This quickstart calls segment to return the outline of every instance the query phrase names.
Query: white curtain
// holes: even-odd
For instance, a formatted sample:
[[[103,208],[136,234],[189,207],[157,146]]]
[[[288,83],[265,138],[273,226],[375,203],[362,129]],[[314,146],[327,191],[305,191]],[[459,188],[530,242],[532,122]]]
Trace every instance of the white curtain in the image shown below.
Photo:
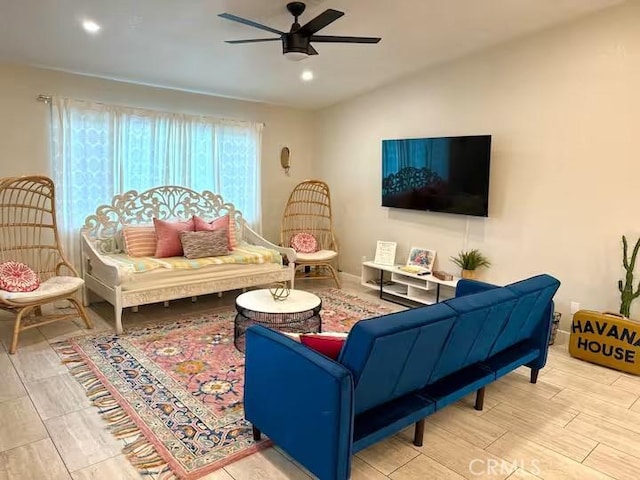
[[[209,190],[222,195],[224,201],[233,203],[253,229],[261,231],[260,186],[260,161],[262,124],[139,109],[54,97],[52,101],[51,158],[51,169],[56,186],[58,224],[66,254],[76,264],[79,259],[79,231],[86,217],[94,212],[97,206],[110,202],[114,195],[133,189],[140,191],[162,185],[181,185],[197,191]]]

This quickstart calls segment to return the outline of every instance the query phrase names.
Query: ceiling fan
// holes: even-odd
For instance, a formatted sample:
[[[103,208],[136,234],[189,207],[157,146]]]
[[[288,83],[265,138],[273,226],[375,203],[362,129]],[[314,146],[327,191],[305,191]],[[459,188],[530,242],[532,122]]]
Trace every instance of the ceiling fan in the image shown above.
[[[344,15],[344,12],[331,9],[326,10],[303,26],[298,23],[299,16],[304,12],[306,5],[302,2],[295,1],[287,4],[287,9],[294,17],[294,21],[289,32],[284,32],[232,14],[226,13],[219,14],[220,17],[280,35],[276,38],[267,38],[225,41],[226,43],[235,44],[275,41],[282,40],[283,54],[291,60],[301,60],[311,55],[319,55],[310,43],[357,43],[374,44],[379,42],[382,38],[374,37],[328,36],[315,34]]]

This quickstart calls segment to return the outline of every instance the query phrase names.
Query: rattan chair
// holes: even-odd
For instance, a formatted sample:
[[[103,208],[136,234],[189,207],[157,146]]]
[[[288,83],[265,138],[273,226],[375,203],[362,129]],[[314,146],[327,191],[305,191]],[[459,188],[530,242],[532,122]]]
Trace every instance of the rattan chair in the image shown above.
[[[0,308],[15,313],[15,323],[10,353],[15,353],[20,332],[56,321],[81,317],[88,328],[92,328],[92,324],[83,307],[75,297],[84,283],[62,252],[56,224],[54,186],[51,179],[41,176],[5,177],[0,179],[0,262],[14,261],[26,264],[38,275],[41,282],[39,288],[31,292],[10,292],[0,289]],[[45,310],[54,310],[47,314],[43,313],[42,306],[66,299],[76,311],[72,313],[57,312],[54,305]],[[27,316],[34,312],[34,317]]]
[[[340,283],[337,270],[338,247],[334,236],[330,192],[328,185],[324,182],[317,180],[307,180],[297,185],[290,195],[283,214],[281,226],[281,246],[290,246],[292,237],[298,233],[310,233],[315,237],[318,245],[317,251],[313,253],[297,253],[297,258],[295,262],[297,276],[304,278],[324,279],[329,278],[334,280],[339,289]]]

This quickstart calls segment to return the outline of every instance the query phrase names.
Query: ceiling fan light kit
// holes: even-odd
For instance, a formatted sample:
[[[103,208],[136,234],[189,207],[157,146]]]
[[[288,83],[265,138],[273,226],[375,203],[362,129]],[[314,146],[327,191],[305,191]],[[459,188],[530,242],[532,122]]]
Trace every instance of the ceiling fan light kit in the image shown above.
[[[319,31],[343,16],[344,12],[331,9],[326,10],[303,26],[298,23],[298,18],[304,11],[306,7],[303,2],[289,2],[286,9],[294,16],[294,21],[289,32],[284,32],[250,20],[227,13],[218,14],[220,17],[279,35],[277,38],[266,38],[228,41],[225,43],[236,44],[276,41],[281,40],[283,52],[286,58],[296,61],[302,60],[311,55],[319,55],[310,42],[323,43],[349,43],[372,44],[378,43],[382,38],[375,37],[327,36],[315,35]]]

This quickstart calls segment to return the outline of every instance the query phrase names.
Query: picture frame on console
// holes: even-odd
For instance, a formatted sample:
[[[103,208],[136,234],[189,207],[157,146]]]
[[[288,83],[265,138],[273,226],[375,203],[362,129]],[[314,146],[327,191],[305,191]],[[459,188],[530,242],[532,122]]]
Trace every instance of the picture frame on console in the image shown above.
[[[407,266],[415,266],[420,267],[425,270],[430,272],[433,271],[436,255],[436,251],[419,247],[411,247],[411,249],[407,261]]]

